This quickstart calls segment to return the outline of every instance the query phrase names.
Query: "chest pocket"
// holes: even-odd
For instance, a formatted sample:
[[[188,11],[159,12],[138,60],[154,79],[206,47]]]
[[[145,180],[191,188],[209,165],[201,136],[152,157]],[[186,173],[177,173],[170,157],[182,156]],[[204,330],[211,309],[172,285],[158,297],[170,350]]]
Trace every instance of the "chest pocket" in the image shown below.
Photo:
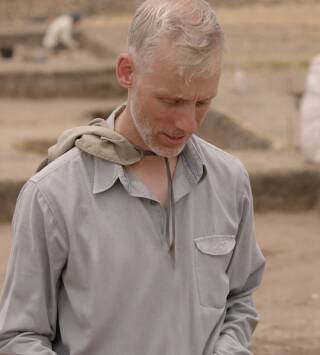
[[[195,247],[195,264],[200,304],[205,307],[221,308],[225,306],[227,297],[229,292],[229,279],[226,271],[235,245],[235,236],[229,235],[212,235],[194,239]]]

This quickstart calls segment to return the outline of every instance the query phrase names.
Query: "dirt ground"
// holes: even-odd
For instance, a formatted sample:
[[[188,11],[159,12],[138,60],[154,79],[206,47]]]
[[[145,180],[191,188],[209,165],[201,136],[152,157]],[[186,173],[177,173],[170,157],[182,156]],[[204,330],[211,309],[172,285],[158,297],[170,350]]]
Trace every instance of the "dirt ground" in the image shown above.
[[[254,336],[255,355],[315,355],[320,354],[320,284],[318,271],[320,267],[320,242],[319,238],[320,224],[320,212],[306,212],[288,214],[278,213],[256,214],[256,221],[257,237],[267,261],[266,271],[262,287],[256,293],[255,297],[256,303],[261,315],[261,321]]]
[[[303,89],[305,75],[309,59],[320,50],[319,38],[320,28],[320,4],[306,5],[285,2],[279,5],[219,8],[218,13],[225,27],[228,43],[219,96],[214,104],[216,108],[229,114],[273,140],[277,151],[293,151],[297,143],[298,129],[298,112],[295,97],[292,93]],[[299,213],[272,212],[256,215],[257,238],[267,259],[267,269],[262,287],[256,292],[255,299],[262,318],[255,335],[253,343],[255,355],[320,355],[320,282],[318,272],[320,268],[320,211],[307,211]],[[1,98],[0,117],[1,132],[0,149],[0,178],[16,178],[22,172],[27,175],[32,174],[37,163],[42,157],[21,151],[21,143],[40,137],[50,141],[63,129],[85,121],[91,111],[105,107],[105,100],[65,100],[61,99],[39,100]],[[88,18],[83,25],[86,30],[93,32],[115,52],[124,48],[128,16],[103,17]],[[8,223],[0,226],[0,286],[3,280],[10,242]],[[246,85],[243,91],[237,89],[236,74],[239,69],[244,74]],[[261,159],[268,159],[262,152]],[[4,157],[10,155],[10,162]],[[87,60],[84,55],[81,60]]]

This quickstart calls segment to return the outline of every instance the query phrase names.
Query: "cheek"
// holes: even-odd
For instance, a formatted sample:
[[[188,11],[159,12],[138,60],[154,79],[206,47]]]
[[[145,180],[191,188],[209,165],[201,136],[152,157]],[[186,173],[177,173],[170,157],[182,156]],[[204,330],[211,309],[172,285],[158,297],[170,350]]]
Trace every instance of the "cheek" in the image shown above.
[[[168,115],[166,111],[157,102],[153,100],[147,100],[149,101],[145,101],[141,107],[141,111],[144,118],[146,120],[154,127],[158,127],[163,125],[163,124],[167,119]]]
[[[161,124],[173,122],[175,119],[175,118],[177,115],[176,109],[174,108],[167,107],[161,103],[158,102],[153,105],[153,109],[154,115],[156,122],[160,123],[161,121]]]
[[[208,114],[209,108],[207,107],[202,108],[198,109],[196,115],[196,119],[199,125],[201,125],[205,119],[206,117],[207,112]]]
[[[179,112],[179,110],[175,108],[171,108],[167,107],[166,108],[162,108],[159,118],[159,122],[160,120],[163,127],[171,128],[174,128],[176,124],[175,123],[177,119],[181,116],[181,112]]]

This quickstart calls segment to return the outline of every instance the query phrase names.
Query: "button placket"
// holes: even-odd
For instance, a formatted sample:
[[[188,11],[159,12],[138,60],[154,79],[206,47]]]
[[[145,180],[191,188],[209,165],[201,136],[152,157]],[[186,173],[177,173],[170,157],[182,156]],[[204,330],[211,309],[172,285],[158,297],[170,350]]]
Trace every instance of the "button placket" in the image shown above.
[[[151,208],[150,209],[150,213],[152,217],[153,221],[155,225],[155,229],[156,229],[162,244],[167,244],[166,227],[167,220],[166,219],[166,213],[165,209],[156,201],[151,199],[147,202]]]

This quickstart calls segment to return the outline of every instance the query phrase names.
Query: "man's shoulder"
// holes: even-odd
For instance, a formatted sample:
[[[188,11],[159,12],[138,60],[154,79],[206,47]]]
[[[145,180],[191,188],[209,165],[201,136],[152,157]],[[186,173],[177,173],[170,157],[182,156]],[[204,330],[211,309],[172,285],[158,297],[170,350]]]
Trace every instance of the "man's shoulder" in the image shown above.
[[[233,175],[247,175],[247,171],[243,164],[238,158],[231,154],[195,135],[192,140],[192,141],[196,148],[200,152],[203,162],[207,169],[212,169],[216,172],[220,170],[228,172]]]
[[[68,151],[53,161],[48,164],[38,172],[30,178],[31,181],[37,184],[47,180],[50,180],[55,177],[60,176],[64,176],[68,173],[72,172],[76,172],[78,166],[79,169],[79,165],[83,164],[80,150],[77,148],[73,148]]]

